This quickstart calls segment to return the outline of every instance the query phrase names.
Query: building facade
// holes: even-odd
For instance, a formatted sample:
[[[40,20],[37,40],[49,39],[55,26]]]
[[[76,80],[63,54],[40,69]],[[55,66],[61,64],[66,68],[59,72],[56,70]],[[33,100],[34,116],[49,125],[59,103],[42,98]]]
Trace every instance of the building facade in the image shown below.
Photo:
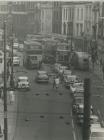
[[[48,34],[52,33],[52,13],[53,15],[52,10],[53,10],[52,7],[52,3],[50,2],[48,2],[44,4],[41,4],[41,32],[44,33],[50,33]]]
[[[74,12],[74,8],[72,4],[66,5],[67,4],[64,5],[63,3],[62,8],[62,34],[64,35],[68,35],[69,36],[73,35],[73,20]]]
[[[40,13],[39,2],[25,1],[16,1],[18,2],[14,1],[16,2],[0,2],[0,20],[3,24],[4,19],[5,19],[11,24],[8,24],[8,29],[10,29],[9,25],[12,24],[13,26],[13,32],[15,33],[16,37],[18,37],[21,41],[21,39],[23,40],[25,38],[26,34],[30,33],[33,34],[31,33],[36,33],[40,32]]]
[[[61,32],[62,24],[62,9],[61,5],[62,7],[62,2],[60,1],[54,1],[53,4],[53,8],[52,21],[52,32],[54,33],[61,34],[62,30]]]

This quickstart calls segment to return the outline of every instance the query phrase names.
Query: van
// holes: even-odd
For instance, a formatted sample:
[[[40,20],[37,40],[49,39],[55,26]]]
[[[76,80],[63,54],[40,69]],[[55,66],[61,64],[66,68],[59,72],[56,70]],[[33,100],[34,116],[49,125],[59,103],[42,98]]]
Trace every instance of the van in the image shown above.
[[[74,68],[75,69],[85,70],[89,70],[89,54],[85,52],[74,52],[71,59],[71,64]]]

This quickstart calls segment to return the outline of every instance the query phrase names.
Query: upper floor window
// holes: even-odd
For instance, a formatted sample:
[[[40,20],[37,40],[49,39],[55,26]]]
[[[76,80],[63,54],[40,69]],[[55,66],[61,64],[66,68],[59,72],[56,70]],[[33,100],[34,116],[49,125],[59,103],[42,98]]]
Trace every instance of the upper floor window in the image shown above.
[[[77,20],[79,20],[79,7],[77,10]]]
[[[83,7],[81,10],[81,20],[83,20]]]

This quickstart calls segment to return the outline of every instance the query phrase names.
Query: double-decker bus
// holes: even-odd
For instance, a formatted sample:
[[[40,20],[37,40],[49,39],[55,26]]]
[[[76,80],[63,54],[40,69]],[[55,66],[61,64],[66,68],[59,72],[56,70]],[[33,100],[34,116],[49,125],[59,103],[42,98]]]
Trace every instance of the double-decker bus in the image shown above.
[[[23,64],[26,68],[31,69],[39,68],[38,69],[41,67],[43,55],[42,47],[41,43],[29,40],[28,41],[24,41],[24,45],[23,60]]]

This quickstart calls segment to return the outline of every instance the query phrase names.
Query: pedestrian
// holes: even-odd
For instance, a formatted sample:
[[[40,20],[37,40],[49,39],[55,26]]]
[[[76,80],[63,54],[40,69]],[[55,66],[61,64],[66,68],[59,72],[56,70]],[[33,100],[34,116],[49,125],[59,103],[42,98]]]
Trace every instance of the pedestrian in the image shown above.
[[[13,90],[11,89],[9,92],[10,104],[14,102],[15,100],[15,95]]]
[[[59,87],[59,85],[60,81],[58,75],[55,79],[55,86],[57,90]]]
[[[55,76],[53,79],[53,89],[55,86]]]

